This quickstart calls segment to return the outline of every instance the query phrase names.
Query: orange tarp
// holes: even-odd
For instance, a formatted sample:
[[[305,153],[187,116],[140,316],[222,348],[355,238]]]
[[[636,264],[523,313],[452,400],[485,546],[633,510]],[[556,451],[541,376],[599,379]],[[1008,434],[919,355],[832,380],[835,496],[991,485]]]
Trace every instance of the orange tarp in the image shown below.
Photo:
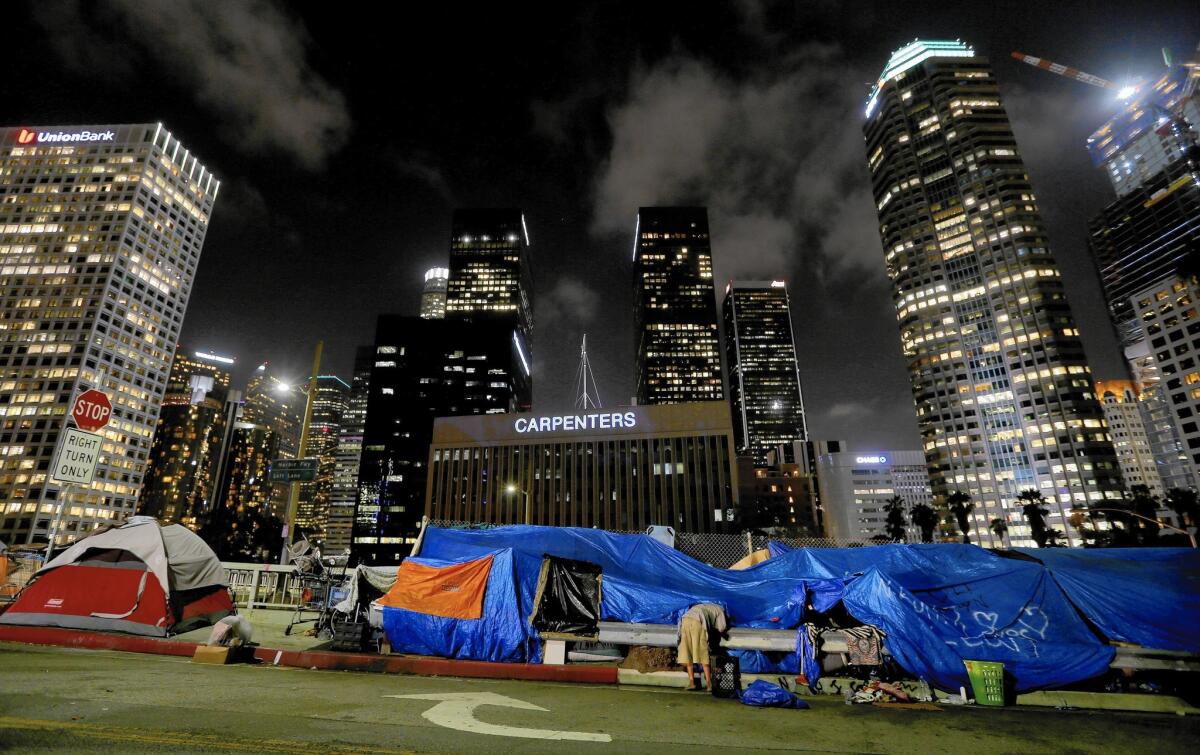
[[[477,619],[482,615],[483,601],[493,556],[447,567],[438,568],[404,561],[399,568],[395,584],[379,602],[383,605],[446,618]]]

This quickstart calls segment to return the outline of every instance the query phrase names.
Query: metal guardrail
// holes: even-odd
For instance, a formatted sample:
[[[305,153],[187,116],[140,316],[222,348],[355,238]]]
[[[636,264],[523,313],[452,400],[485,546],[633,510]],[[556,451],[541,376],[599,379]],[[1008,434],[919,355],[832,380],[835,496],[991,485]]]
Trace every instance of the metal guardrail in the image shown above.
[[[1148,648],[1120,646],[1116,650],[1116,654],[1109,667],[1118,669],[1159,670],[1200,673],[1200,657],[1193,653],[1157,650]],[[668,625],[610,622],[599,622],[599,641],[621,645],[643,645],[659,647],[675,647],[678,643],[676,626]],[[791,652],[795,650],[796,630],[783,630],[731,628],[727,637],[722,639],[721,646],[734,649]],[[838,630],[828,630],[821,633],[821,653],[843,653],[849,651],[846,636]]]
[[[599,622],[599,642],[623,645],[643,645],[659,647],[675,647],[678,643],[677,628],[673,625],[611,622]],[[787,652],[794,652],[796,648],[796,630],[783,630],[740,628],[730,628],[726,637],[721,640],[721,646],[736,649]],[[848,648],[844,634],[836,630],[822,632],[822,650],[826,652],[846,652]]]
[[[235,606],[241,608],[295,609],[302,601],[302,587],[294,565],[239,563],[222,563],[227,575],[230,594]]]

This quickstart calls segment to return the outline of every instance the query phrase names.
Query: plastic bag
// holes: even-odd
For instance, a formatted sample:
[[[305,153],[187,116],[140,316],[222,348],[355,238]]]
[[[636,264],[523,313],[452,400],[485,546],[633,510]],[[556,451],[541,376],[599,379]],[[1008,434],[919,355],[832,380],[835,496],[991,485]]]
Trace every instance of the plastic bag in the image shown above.
[[[782,687],[763,680],[756,680],[739,693],[740,700],[743,704],[760,707],[777,707],[801,709],[809,709],[809,704]]]

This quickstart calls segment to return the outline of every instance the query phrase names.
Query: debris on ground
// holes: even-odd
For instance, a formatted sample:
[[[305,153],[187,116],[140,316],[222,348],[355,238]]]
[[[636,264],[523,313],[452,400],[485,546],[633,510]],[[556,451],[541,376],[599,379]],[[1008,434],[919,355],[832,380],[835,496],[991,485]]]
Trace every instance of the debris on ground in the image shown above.
[[[644,673],[667,670],[675,670],[677,666],[676,651],[672,648],[641,646],[632,646],[629,650],[625,660],[620,664],[621,668],[632,669]]]
[[[912,698],[897,686],[878,680],[872,680],[858,690],[851,690],[846,693],[845,704],[866,704],[893,701],[903,703],[912,703]]]
[[[888,709],[913,710],[930,711],[941,711],[944,709],[932,703],[916,702],[904,703],[900,702],[884,701],[879,701],[872,704],[876,707]]]

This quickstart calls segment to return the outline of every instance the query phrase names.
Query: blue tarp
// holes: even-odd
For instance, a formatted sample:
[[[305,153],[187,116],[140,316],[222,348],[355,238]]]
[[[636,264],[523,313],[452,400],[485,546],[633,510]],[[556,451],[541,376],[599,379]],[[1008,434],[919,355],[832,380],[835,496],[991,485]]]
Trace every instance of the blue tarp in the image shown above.
[[[535,631],[528,622],[533,591],[529,585],[518,588],[516,557],[511,549],[503,549],[481,555],[491,555],[493,559],[484,596],[482,615],[480,619],[462,619],[441,617],[393,607],[383,607],[383,625],[390,644],[396,652],[464,659],[504,662],[536,662],[540,655],[540,646]],[[449,559],[411,558],[416,563],[437,568],[476,559],[473,555],[469,558]],[[535,588],[537,576],[536,570],[533,579]]]
[[[1200,551],[1189,548],[1057,549],[1021,549],[1015,549],[1042,562],[1070,600],[1107,638],[1157,649],[1200,652]]]
[[[789,549],[773,546],[774,558],[741,571],[718,569],[698,562],[645,536],[616,534],[586,529],[515,526],[481,530],[427,529],[422,557],[460,562],[511,548],[522,618],[528,618],[543,554],[599,564],[603,572],[602,620],[674,624],[682,612],[699,601],[726,605],[732,626],[791,629],[799,625],[805,600],[825,609],[841,600],[851,615],[886,632],[885,646],[903,668],[945,690],[968,685],[963,659],[1003,661],[1018,691],[1064,685],[1104,673],[1114,653],[1085,623],[1060,586],[1066,578],[1031,560],[1005,558],[972,545],[951,544],[889,545],[849,549]],[[795,669],[796,658],[768,659],[755,656],[747,662]],[[1162,593],[1141,592],[1147,602]],[[1185,633],[1192,624],[1175,628]]]

